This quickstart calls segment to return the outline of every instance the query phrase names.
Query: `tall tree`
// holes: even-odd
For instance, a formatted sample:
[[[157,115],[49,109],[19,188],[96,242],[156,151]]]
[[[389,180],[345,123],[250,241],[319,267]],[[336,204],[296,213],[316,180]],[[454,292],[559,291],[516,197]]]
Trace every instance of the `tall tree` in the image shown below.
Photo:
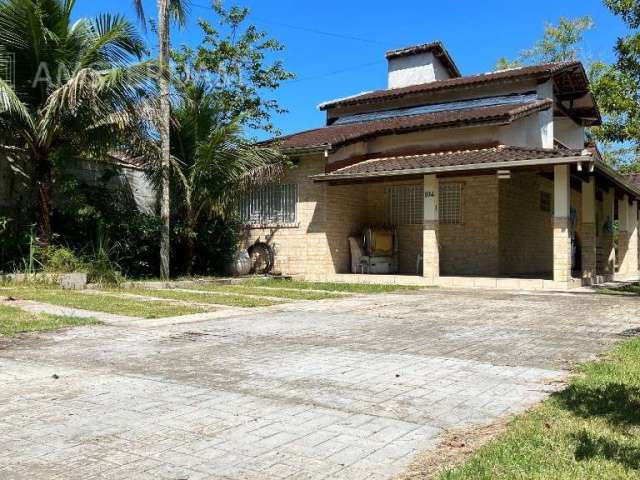
[[[249,12],[248,8],[234,7],[226,10],[220,1],[215,1],[213,7],[219,21],[216,26],[204,20],[198,21],[204,37],[196,49],[183,46],[173,55],[180,76],[185,77],[196,75],[207,82],[217,101],[217,110],[227,124],[238,119],[242,122],[241,126],[274,134],[279,133],[272,123],[272,115],[286,112],[275,99],[269,97],[269,93],[277,89],[285,81],[294,78],[293,74],[287,71],[280,60],[269,62],[267,57],[284,49],[283,45],[252,24],[247,23]]]
[[[549,23],[545,25],[543,36],[532,48],[522,51],[514,61],[503,57],[497,61],[496,68],[500,70],[517,67],[527,64],[538,63],[546,63],[576,60],[580,56],[581,51],[579,46],[583,39],[584,33],[593,28],[594,24],[591,16],[584,16],[573,19],[561,17],[557,25]]]
[[[160,277],[167,280],[170,276],[170,191],[171,187],[170,182],[171,157],[170,132],[171,113],[170,94],[170,19],[172,15],[183,26],[186,19],[187,0],[157,0],[157,13],[158,19],[157,26],[159,46],[158,62],[159,68],[159,76],[158,81],[160,93],[159,104],[158,128],[160,137],[162,174],[160,206],[160,214],[162,226],[160,252]],[[135,7],[140,18],[144,20],[144,13],[142,0],[134,0]]]
[[[172,107],[171,148],[174,178],[177,192],[174,197],[176,210],[181,213],[182,227],[178,232],[179,242],[184,248],[182,257],[187,275],[192,273],[195,243],[200,222],[214,214],[223,218],[232,213],[239,196],[248,189],[276,179],[283,171],[286,165],[286,158],[273,148],[254,144],[242,136],[241,119],[228,122],[225,115],[221,115],[219,109],[219,99],[213,88],[201,78],[191,78],[183,82],[178,82],[174,88],[175,103]],[[151,161],[148,166],[151,177],[156,184],[162,182],[161,169]]]
[[[609,147],[608,157],[613,165],[624,171],[640,171],[640,0],[604,0],[605,5],[615,14],[620,16],[629,28],[627,35],[618,38],[615,47],[616,61],[611,65],[596,62],[592,69],[592,89],[605,116],[603,125],[593,130],[595,137]]]
[[[144,92],[144,65],[131,63],[146,54],[144,44],[132,24],[122,16],[105,14],[72,22],[75,0],[0,0],[0,51],[16,60],[14,72],[0,71],[0,148],[28,158],[34,172],[34,181],[37,192],[37,229],[40,242],[47,245],[52,239],[51,219],[52,211],[51,200],[54,181],[54,157],[78,154],[100,154],[116,145],[135,120],[135,105]]]

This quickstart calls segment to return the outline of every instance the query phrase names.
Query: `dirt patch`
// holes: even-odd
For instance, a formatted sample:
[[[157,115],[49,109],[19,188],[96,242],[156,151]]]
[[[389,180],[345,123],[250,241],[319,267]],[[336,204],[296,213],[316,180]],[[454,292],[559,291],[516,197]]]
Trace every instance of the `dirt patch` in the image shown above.
[[[397,476],[395,480],[432,480],[438,478],[440,474],[463,463],[479,448],[485,445],[492,439],[506,431],[507,421],[503,421],[471,430],[459,431],[450,431],[436,449],[418,455],[404,473]]]

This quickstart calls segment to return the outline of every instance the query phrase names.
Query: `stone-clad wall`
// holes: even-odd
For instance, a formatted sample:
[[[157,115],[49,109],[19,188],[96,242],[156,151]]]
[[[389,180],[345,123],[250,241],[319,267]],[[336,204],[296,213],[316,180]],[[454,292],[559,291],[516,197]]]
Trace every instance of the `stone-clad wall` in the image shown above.
[[[494,175],[483,175],[439,178],[440,183],[459,182],[463,184],[462,197],[462,225],[439,225],[440,267],[442,276],[527,276],[539,278],[551,277],[553,270],[553,181],[537,173],[512,171],[512,178],[500,180]],[[385,188],[392,185],[421,184],[418,180],[377,182],[337,186],[312,182],[309,177],[324,170],[324,158],[320,155],[313,157],[307,156],[283,178],[283,183],[297,183],[299,187],[298,225],[294,227],[248,229],[244,244],[249,245],[258,240],[271,242],[277,253],[276,270],[289,274],[329,274],[350,272],[349,236],[360,234],[366,225],[381,225],[387,223]],[[398,227],[399,263],[400,274],[416,274],[417,258],[422,252],[422,225],[404,225]],[[577,234],[579,243],[582,235],[581,196],[579,191],[571,189],[571,206],[577,211]],[[541,191],[551,194],[551,212],[541,209]]]
[[[463,183],[462,198],[463,207],[462,218],[462,224],[450,225],[440,223],[439,230],[440,260],[440,274],[446,276],[494,276],[498,274],[499,264],[499,257],[498,244],[499,239],[498,224],[498,181],[495,175],[465,177],[440,179],[440,184],[448,182],[459,182]]]
[[[348,237],[361,231],[366,221],[366,185],[327,186],[323,183],[314,183],[309,177],[324,171],[325,160],[321,155],[304,157],[281,181],[284,185],[294,183],[298,185],[297,225],[283,227],[273,226],[247,229],[243,244],[246,248],[258,240],[270,243],[277,252],[275,270],[287,274],[332,273],[349,273],[350,258]]]
[[[553,267],[553,181],[531,172],[512,172],[511,180],[503,180],[499,181],[500,189],[500,275],[504,276],[517,275],[530,275],[542,278],[551,274]],[[542,211],[541,206],[541,191],[551,195],[550,211]]]
[[[269,242],[277,252],[276,270],[288,274],[350,273],[350,255],[348,241],[349,235],[358,235],[366,225],[379,225],[387,223],[385,192],[387,186],[405,184],[422,184],[416,180],[410,181],[381,182],[336,186],[312,182],[308,177],[323,171],[324,159],[319,155],[314,157],[307,156],[285,176],[281,183],[297,183],[299,199],[298,208],[298,225],[294,227],[253,228],[247,229],[243,245],[248,246],[259,240]],[[463,223],[459,225],[442,225],[440,230],[441,266],[443,275],[496,275],[499,267],[498,254],[498,180],[492,175],[451,178],[440,181],[463,182]],[[401,274],[415,274],[418,255],[422,253],[422,225],[404,225],[398,227],[399,265]]]

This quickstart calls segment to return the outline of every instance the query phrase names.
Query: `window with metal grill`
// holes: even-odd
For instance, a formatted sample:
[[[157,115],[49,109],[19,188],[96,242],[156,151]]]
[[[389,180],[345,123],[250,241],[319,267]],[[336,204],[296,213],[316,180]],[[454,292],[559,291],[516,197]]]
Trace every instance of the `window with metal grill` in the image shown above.
[[[390,186],[385,189],[387,216],[387,223],[393,225],[423,225],[423,210],[424,206],[422,185],[401,185],[399,186]],[[462,195],[463,183],[448,182],[439,184],[439,221],[443,224],[462,224]]]
[[[239,214],[241,222],[250,225],[292,225],[297,223],[298,186],[294,184],[288,185],[271,185],[256,189],[249,192],[243,196],[239,203]]]
[[[391,225],[421,225],[423,222],[423,185],[401,185],[386,187],[385,192],[387,207],[387,223]]]
[[[441,224],[462,224],[462,194],[463,184],[451,182],[452,183],[441,183],[439,186],[439,220]]]

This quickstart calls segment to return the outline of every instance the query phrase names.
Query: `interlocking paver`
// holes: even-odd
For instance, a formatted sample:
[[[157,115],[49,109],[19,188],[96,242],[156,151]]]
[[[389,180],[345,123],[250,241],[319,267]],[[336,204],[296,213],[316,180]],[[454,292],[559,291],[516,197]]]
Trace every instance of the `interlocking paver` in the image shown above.
[[[402,470],[418,452],[435,447],[444,431],[489,423],[502,416],[518,412],[545,398],[565,378],[569,364],[591,358],[616,341],[622,331],[639,326],[640,308],[636,299],[590,295],[521,294],[433,290],[415,295],[387,295],[285,305],[225,319],[221,316],[198,323],[171,325],[157,321],[153,327],[87,327],[0,342],[0,478],[170,479],[389,479]]]

